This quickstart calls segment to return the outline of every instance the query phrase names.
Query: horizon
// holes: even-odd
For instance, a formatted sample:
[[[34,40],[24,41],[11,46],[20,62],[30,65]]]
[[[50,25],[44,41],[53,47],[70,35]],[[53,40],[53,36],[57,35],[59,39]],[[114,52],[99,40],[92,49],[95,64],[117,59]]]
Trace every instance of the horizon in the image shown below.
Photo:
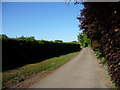
[[[34,37],[34,39],[36,40],[34,36],[26,37],[25,36],[15,37],[15,38],[12,37],[9,37],[8,35],[5,34],[0,34],[0,38],[2,38],[3,35],[7,36],[7,38],[9,38],[9,39],[18,39],[22,37],[24,37],[24,38],[30,38],[30,37]],[[53,42],[57,40],[44,40],[44,39],[41,39],[40,41],[42,41],[43,40],[43,41],[52,41]],[[61,41],[64,42],[63,40],[57,39]],[[68,41],[68,42],[74,42],[74,41]],[[75,42],[78,42],[78,40],[76,41]],[[39,41],[39,40],[38,40]],[[66,42],[65,43],[66,43]]]

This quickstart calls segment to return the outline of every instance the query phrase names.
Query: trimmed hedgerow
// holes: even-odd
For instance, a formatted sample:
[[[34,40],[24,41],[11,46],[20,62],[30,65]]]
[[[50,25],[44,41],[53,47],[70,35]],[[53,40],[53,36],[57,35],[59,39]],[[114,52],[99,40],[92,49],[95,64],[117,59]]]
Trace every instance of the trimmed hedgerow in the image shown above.
[[[7,70],[13,68],[23,65],[30,63],[33,63],[43,61],[45,59],[50,58],[52,57],[61,55],[76,51],[78,51],[80,49],[80,45],[78,44],[62,43],[54,43],[56,42],[47,41],[41,40],[43,41],[37,40],[39,41],[35,40],[31,40],[19,39],[3,38],[5,39],[2,39],[2,56],[3,66],[3,70]]]

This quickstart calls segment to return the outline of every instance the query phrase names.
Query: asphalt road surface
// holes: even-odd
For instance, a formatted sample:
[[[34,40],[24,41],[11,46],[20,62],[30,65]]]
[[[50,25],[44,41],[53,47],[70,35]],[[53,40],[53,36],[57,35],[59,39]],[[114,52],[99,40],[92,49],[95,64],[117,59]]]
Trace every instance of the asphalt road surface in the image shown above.
[[[92,50],[93,49],[87,48],[83,48],[81,52],[75,57],[71,60],[59,68],[55,70],[52,74],[48,75],[47,77],[41,80],[35,84],[30,87],[31,88],[112,88],[112,86],[111,82],[108,77],[106,73],[104,68],[100,65],[95,55]]]

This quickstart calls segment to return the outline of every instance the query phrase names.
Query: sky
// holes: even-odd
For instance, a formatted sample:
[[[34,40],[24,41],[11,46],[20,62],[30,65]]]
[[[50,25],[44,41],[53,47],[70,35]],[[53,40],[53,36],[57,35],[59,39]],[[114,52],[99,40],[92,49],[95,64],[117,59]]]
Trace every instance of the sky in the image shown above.
[[[13,38],[24,36],[27,37],[34,36],[36,40],[49,40],[47,41],[61,40],[65,42],[77,41],[77,35],[80,33],[78,25],[80,24],[78,19],[75,17],[78,17],[80,14],[80,10],[84,7],[80,4],[78,5],[74,5],[72,2],[68,5],[63,2],[2,2],[2,34],[6,34],[8,37]]]

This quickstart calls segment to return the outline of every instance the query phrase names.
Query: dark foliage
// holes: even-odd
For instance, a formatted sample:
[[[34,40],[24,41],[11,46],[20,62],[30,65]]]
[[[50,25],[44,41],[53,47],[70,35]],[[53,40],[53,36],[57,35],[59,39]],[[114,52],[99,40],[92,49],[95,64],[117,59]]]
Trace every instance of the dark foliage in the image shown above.
[[[84,8],[85,9],[81,10],[81,16],[77,18],[81,21],[80,29],[84,30],[84,33],[88,35],[87,36],[93,40],[97,40],[100,44],[102,53],[104,53],[107,59],[108,64],[109,74],[112,74],[112,79],[116,85],[116,86],[120,88],[120,2],[115,2],[107,3],[109,2],[103,3],[98,2],[96,3],[91,3],[83,2]]]
[[[74,44],[60,43],[56,43],[42,40],[42,41],[33,40],[32,38],[32,40],[28,40],[27,38],[27,40],[19,38],[20,39],[12,39],[8,38],[6,39],[2,39],[2,61],[3,71],[6,70],[14,68],[20,66],[30,63],[33,63],[43,61],[45,59],[50,58],[52,57],[61,55],[69,53],[76,51],[78,51],[80,49],[80,45],[78,44]]]
[[[58,43],[62,43],[64,41],[60,40],[56,40],[53,42]]]

